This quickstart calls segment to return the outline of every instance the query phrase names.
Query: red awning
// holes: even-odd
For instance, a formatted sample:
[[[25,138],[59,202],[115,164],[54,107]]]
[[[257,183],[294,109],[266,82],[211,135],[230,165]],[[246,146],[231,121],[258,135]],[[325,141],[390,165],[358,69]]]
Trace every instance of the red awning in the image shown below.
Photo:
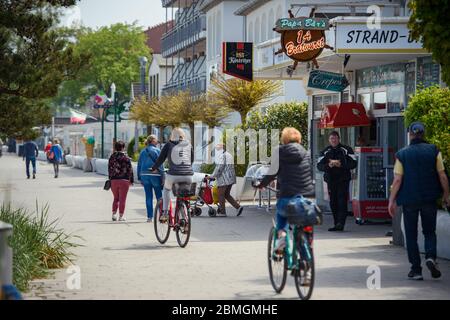
[[[370,126],[370,121],[367,115],[363,104],[359,103],[349,102],[348,103],[344,103],[329,105],[325,106],[321,117],[319,125],[318,123],[319,128],[339,128],[343,127],[364,126]]]

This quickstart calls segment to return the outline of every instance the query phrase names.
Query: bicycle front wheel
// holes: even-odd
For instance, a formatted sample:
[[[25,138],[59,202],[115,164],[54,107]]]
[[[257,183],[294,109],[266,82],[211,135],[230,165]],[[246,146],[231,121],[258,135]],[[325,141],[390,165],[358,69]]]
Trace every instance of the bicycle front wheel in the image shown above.
[[[284,288],[286,283],[287,273],[287,260],[285,254],[279,254],[274,252],[273,248],[277,237],[277,233],[276,228],[272,227],[269,234],[268,243],[268,264],[270,280],[273,288],[277,293],[281,293]]]
[[[296,288],[300,298],[303,300],[308,300],[311,298],[314,286],[315,278],[315,267],[313,250],[309,243],[304,234],[302,234],[297,242],[297,255],[299,256],[297,269],[295,271],[295,282]]]
[[[157,203],[154,210],[154,229],[157,240],[162,244],[164,244],[168,239],[170,232],[170,228],[169,226],[170,220],[169,216],[165,217],[162,217],[162,199],[160,199]]]
[[[176,225],[176,235],[177,241],[180,247],[185,248],[188,243],[190,237],[191,229],[191,216],[189,213],[188,208],[185,202],[180,202],[176,211],[175,221]]]

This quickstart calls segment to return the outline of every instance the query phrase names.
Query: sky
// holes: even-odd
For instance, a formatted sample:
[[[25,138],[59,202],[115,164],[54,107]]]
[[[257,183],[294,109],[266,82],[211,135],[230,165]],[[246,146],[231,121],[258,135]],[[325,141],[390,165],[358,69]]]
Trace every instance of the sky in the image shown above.
[[[161,4],[161,0],[81,0],[75,8],[69,9],[63,22],[64,25],[71,25],[80,21],[85,26],[93,28],[97,28],[103,26],[107,26],[119,22],[132,24],[135,21],[145,29],[160,23],[165,22],[165,16],[166,12]],[[167,12],[170,14],[170,10]]]

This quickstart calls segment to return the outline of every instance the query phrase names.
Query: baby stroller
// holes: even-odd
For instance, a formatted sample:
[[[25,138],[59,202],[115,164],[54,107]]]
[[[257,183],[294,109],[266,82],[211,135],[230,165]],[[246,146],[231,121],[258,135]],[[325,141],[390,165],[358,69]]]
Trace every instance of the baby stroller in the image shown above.
[[[221,210],[220,207],[213,197],[212,188],[212,182],[216,179],[212,178],[208,178],[206,175],[202,180],[199,190],[198,194],[195,201],[192,205],[192,215],[199,216],[202,214],[201,206],[206,205],[208,208],[208,214],[211,218],[217,215],[217,212]],[[218,207],[217,209],[213,208],[212,205],[217,205]]]

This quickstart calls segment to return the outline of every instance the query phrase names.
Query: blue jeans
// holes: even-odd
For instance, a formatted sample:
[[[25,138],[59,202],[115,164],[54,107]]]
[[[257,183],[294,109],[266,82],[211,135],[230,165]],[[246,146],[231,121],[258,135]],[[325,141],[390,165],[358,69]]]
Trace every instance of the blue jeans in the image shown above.
[[[284,197],[278,198],[276,205],[276,226],[277,230],[283,230],[287,231],[289,225],[285,216],[284,211],[286,206],[290,200],[297,197],[298,196],[294,196],[292,197]]]
[[[424,236],[425,258],[429,258],[436,259],[437,251],[436,226],[437,212],[437,207],[436,203],[426,203],[428,204],[414,205],[404,205],[403,210],[405,233],[407,250],[409,262],[411,263],[413,271],[419,273],[422,271],[421,264],[421,260],[417,241],[418,233],[418,218],[420,213],[422,227],[422,231]]]
[[[36,174],[36,158],[34,157],[32,158],[26,158],[26,171],[27,177],[30,177],[30,171],[29,169],[30,165],[30,161],[31,162],[33,169],[33,174]]]
[[[141,176],[141,180],[144,187],[146,197],[146,201],[147,217],[149,218],[153,218],[153,190],[154,190],[156,197],[157,201],[158,200],[162,198],[162,190],[161,179],[160,177],[152,176]]]

